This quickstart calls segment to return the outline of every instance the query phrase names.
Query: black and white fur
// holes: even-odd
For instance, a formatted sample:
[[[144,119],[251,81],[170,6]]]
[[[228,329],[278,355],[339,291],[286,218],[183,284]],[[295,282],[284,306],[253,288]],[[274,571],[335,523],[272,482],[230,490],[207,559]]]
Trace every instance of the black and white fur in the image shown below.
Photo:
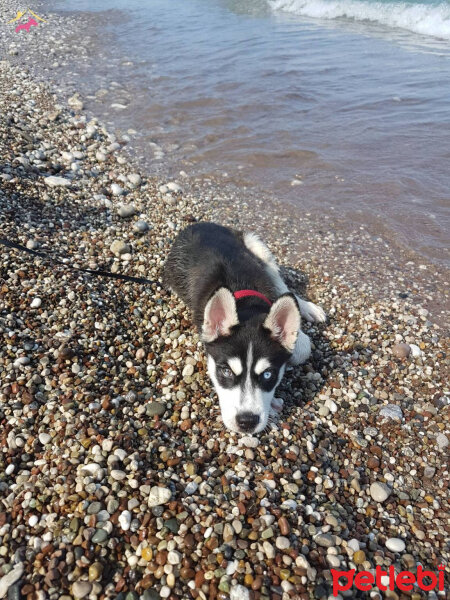
[[[184,229],[175,240],[164,269],[164,285],[177,293],[193,313],[194,322],[201,333],[207,356],[208,371],[218,394],[223,421],[230,430],[255,434],[266,428],[271,411],[281,409],[281,401],[274,398],[275,390],[282,378],[287,364],[297,365],[307,360],[311,351],[310,339],[301,329],[301,316],[310,321],[323,322],[327,318],[321,308],[292,294],[281,277],[276,261],[267,246],[253,233],[244,233],[212,223],[198,223]],[[263,294],[272,302],[272,306],[259,297],[251,296],[236,300],[232,293],[245,289],[255,290]]]

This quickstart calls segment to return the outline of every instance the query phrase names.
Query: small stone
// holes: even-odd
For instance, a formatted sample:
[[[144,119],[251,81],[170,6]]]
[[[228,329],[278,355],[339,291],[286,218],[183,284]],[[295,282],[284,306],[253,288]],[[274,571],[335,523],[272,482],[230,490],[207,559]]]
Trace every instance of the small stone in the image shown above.
[[[437,434],[436,438],[436,442],[440,451],[444,451],[445,449],[449,444],[448,438],[443,432]]]
[[[169,190],[176,193],[181,193],[182,191],[182,189],[180,185],[174,182],[170,182],[166,184],[168,190]]]
[[[127,510],[124,510],[119,516],[118,520],[121,527],[123,531],[128,531],[130,527],[132,518],[131,512]]]
[[[409,345],[405,343],[397,343],[399,344],[395,344],[392,348],[392,352],[396,358],[404,358],[408,357],[411,351],[411,349]]]
[[[136,213],[136,209],[134,205],[132,204],[128,204],[126,205],[121,205],[118,210],[118,215],[123,218],[128,218],[134,216]]]
[[[80,600],[86,597],[90,594],[92,587],[92,583],[85,581],[78,581],[73,583],[72,588],[72,592],[77,600]]]
[[[89,568],[88,573],[88,577],[90,582],[96,581],[97,580],[101,577],[103,570],[103,565],[99,562],[94,562]]]
[[[149,226],[147,222],[143,220],[139,220],[134,223],[133,228],[135,232],[140,233],[144,233],[148,231],[149,230]]]
[[[140,175],[136,173],[133,173],[128,175],[128,180],[132,186],[132,187],[136,187],[140,185],[142,181],[142,179]]]
[[[68,99],[68,105],[73,109],[77,111],[81,111],[83,108],[83,103],[80,97],[79,93],[75,93],[73,96]]]
[[[424,469],[424,477],[428,479],[432,479],[434,477],[436,470],[435,468],[430,466],[426,466]]]
[[[28,523],[30,527],[35,527],[37,524],[39,520],[37,516],[35,515],[33,515],[29,518]]]
[[[254,448],[258,447],[260,442],[258,437],[250,436],[243,436],[239,441],[239,445],[241,445],[250,448]]]
[[[355,564],[358,565],[362,564],[365,561],[366,557],[364,551],[360,550],[357,550],[353,555],[352,559]]]
[[[182,376],[183,378],[190,377],[193,375],[194,371],[194,366],[190,364],[186,364],[184,368],[183,367]]]
[[[126,473],[123,471],[118,469],[115,469],[111,470],[111,476],[114,480],[119,481],[121,481],[126,478]]]
[[[131,252],[131,249],[129,245],[122,240],[116,240],[111,244],[110,249],[110,251],[117,256]]]
[[[280,550],[284,550],[290,547],[290,543],[289,539],[283,536],[278,536],[276,539],[275,543],[276,547]]]
[[[373,482],[370,487],[370,494],[374,501],[381,503],[385,501],[389,497],[391,490],[387,485],[381,482]]]
[[[230,587],[229,595],[230,599],[231,600],[249,600],[250,598],[250,594],[249,590],[245,587],[241,585],[235,585]]]
[[[112,184],[111,185],[111,193],[115,196],[119,196],[123,194],[123,189],[119,184],[115,183],[114,183]]]
[[[402,539],[398,538],[389,538],[386,542],[386,547],[393,552],[399,552],[399,553],[404,551],[406,547],[405,543]]]
[[[171,499],[172,493],[170,489],[162,487],[153,486],[150,491],[148,499],[148,505],[150,508],[162,505],[166,503]]]
[[[263,531],[261,535],[261,538],[264,539],[268,539],[272,537],[273,537],[274,533],[272,527],[269,527]]]
[[[14,367],[19,368],[17,367],[28,365],[30,362],[30,358],[28,357],[20,357],[14,361]]]
[[[419,357],[422,355],[422,351],[419,346],[418,346],[414,344],[410,344],[409,346],[411,351],[411,354],[414,358]]]
[[[7,574],[0,578],[0,598],[4,598],[7,594],[9,589],[14,585],[14,583],[20,579],[23,573],[24,569],[24,563],[19,563],[11,570]]]
[[[172,565],[177,565],[181,563],[181,561],[182,555],[178,552],[174,550],[173,551],[169,551],[168,556],[168,563]]]
[[[91,542],[99,544],[103,542],[108,538],[108,534],[106,530],[102,529],[98,529],[94,534],[92,537]]]
[[[38,437],[41,444],[44,445],[48,444],[51,440],[51,436],[47,433],[43,432],[45,433],[40,433]]]
[[[67,187],[71,185],[71,180],[62,177],[54,176],[49,176],[44,178],[44,183],[50,187]]]
[[[187,484],[185,488],[185,493],[189,495],[191,495],[195,493],[196,492],[198,488],[198,484],[194,481],[192,481]]]
[[[288,520],[284,517],[280,517],[278,521],[278,526],[279,524],[280,531],[283,536],[287,536],[290,532],[290,528]]]
[[[381,408],[380,413],[379,411],[380,416],[395,420],[399,420],[402,421],[403,419],[403,414],[401,408],[398,406],[393,404],[389,404]]]
[[[146,407],[145,411],[147,416],[162,416],[166,410],[166,405],[163,403],[156,401],[154,401],[147,404]]]
[[[319,533],[314,537],[314,541],[320,546],[325,547],[331,547],[335,545],[335,536],[331,534],[323,533]]]
[[[332,400],[333,399],[328,398],[327,399],[325,402],[325,406],[329,408],[330,412],[335,413],[337,412],[338,408],[337,404]]]

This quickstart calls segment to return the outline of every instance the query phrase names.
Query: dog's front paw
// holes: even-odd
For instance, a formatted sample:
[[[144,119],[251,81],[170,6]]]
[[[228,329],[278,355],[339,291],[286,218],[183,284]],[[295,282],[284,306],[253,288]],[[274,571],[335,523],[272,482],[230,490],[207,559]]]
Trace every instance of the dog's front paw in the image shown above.
[[[284,400],[281,398],[275,398],[275,396],[272,400],[271,407],[271,411],[274,415],[278,415],[282,410],[283,408]]]
[[[317,305],[312,302],[306,301],[302,301],[300,305],[300,310],[301,314],[307,321],[312,322],[322,323],[326,321],[326,315],[324,311],[321,307]]]

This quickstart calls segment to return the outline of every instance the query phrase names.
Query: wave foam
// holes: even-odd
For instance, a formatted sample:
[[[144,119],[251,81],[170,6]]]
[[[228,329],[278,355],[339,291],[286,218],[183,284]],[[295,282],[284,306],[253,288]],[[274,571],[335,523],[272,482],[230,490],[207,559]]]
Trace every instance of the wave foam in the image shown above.
[[[273,10],[279,10],[309,17],[327,19],[347,18],[359,21],[370,21],[379,23],[386,26],[400,28],[424,35],[432,36],[442,39],[450,39],[450,6],[448,2],[436,4],[411,4],[407,2],[367,2],[360,0],[268,0],[269,4]]]

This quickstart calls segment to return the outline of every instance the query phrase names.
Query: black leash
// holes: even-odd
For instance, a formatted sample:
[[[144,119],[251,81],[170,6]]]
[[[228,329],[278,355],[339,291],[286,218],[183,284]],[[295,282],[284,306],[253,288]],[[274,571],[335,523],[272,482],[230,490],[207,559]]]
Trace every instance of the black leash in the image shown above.
[[[86,273],[93,275],[121,280],[128,281],[140,284],[156,284],[162,287],[161,283],[155,280],[151,280],[144,278],[130,276],[102,270],[95,270],[77,267],[71,265],[58,258],[56,258],[46,253],[30,249],[24,246],[6,239],[0,237],[0,244],[9,248],[12,248],[50,261],[62,265],[67,268],[74,271]]]

